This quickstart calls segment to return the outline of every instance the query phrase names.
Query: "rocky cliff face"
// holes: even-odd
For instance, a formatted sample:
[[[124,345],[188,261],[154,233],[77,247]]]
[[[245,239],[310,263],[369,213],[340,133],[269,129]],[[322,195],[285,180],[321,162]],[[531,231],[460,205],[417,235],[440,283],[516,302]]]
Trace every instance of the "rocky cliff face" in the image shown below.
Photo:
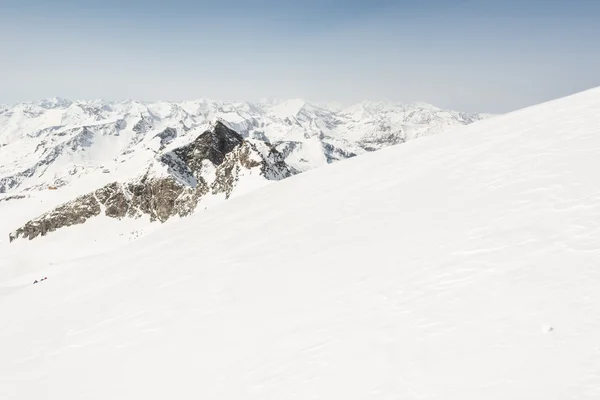
[[[281,180],[297,172],[285,163],[283,155],[270,145],[264,142],[254,143],[245,140],[238,134],[218,121],[212,129],[205,131],[189,144],[168,150],[161,154],[142,176],[134,180],[126,182],[114,182],[62,205],[25,224],[10,235],[10,241],[20,238],[32,239],[64,227],[85,223],[88,219],[102,214],[112,218],[136,218],[147,216],[153,221],[163,222],[176,215],[183,217],[192,213],[204,196],[223,194],[226,199],[232,194],[240,181],[251,175],[262,180]]]

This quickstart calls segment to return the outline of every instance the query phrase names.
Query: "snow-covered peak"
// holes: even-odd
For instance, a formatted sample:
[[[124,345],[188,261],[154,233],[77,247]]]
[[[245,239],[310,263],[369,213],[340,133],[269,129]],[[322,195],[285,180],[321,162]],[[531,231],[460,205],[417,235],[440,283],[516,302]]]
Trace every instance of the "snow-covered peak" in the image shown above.
[[[58,97],[54,97],[52,98],[44,99],[36,103],[34,103],[43,108],[49,109],[60,108],[65,108],[69,107],[72,103],[72,101],[62,98]]]
[[[341,115],[354,121],[358,121],[383,113],[387,109],[392,107],[391,103],[380,101],[382,102],[368,101],[364,101],[345,108],[340,111]]]
[[[424,102],[400,103],[389,101],[363,101],[341,110],[342,114],[354,119],[358,120],[379,115],[383,115],[393,113],[402,114],[411,111],[419,110],[424,113],[434,113],[442,110],[441,109],[433,105]]]
[[[296,117],[300,112],[307,104],[305,100],[299,99],[290,99],[292,100],[287,100],[275,105],[270,107],[272,114],[277,117],[283,119],[290,117]]]

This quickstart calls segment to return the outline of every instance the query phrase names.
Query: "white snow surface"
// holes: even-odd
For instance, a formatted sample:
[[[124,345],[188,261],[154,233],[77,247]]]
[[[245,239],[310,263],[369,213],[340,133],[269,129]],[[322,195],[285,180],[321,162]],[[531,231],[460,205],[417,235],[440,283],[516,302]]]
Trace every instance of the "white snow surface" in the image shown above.
[[[600,399],[600,140],[600,88],[583,93],[340,162],[272,184],[184,219],[174,219],[137,240],[117,242],[110,233],[120,222],[100,218],[37,240],[0,245],[0,399],[421,399],[461,400]],[[32,281],[45,276],[49,279],[32,286]]]

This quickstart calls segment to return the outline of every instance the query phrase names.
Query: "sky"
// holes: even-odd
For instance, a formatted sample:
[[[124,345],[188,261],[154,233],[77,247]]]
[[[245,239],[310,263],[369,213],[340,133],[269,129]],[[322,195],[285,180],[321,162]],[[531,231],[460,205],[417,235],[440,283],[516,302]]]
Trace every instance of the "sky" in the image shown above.
[[[301,98],[312,101],[333,101],[350,104],[364,100],[421,101],[461,111],[503,113],[600,85],[600,0],[230,0],[226,1],[180,0],[0,0],[0,103],[12,103],[58,96],[70,99],[143,100],[188,100],[201,98],[243,100]]]

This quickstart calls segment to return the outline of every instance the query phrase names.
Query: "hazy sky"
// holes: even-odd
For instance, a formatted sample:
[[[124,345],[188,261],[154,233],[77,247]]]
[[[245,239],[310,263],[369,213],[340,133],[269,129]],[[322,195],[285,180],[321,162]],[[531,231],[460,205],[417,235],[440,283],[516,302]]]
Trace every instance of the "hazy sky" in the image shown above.
[[[52,97],[157,100],[177,100],[203,98],[249,100],[266,97],[340,101],[346,103],[364,100],[424,101],[464,111],[503,112],[600,85],[600,0],[229,0],[213,1],[171,0],[167,1],[113,0],[0,0],[0,102],[8,103]]]

